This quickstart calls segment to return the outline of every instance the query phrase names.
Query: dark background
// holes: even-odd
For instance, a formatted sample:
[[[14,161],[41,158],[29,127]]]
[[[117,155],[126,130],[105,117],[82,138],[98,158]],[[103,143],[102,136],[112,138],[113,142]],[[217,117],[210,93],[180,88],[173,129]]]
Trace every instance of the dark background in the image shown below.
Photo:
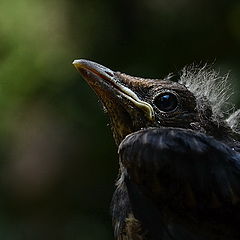
[[[81,239],[88,240],[113,239],[109,207],[118,170],[117,150],[113,141],[107,117],[104,113],[97,98],[70,63],[77,58],[84,58],[96,61],[112,69],[143,77],[162,78],[170,72],[178,72],[183,66],[193,63],[214,63],[214,68],[224,74],[230,71],[230,77],[235,93],[233,100],[238,107],[240,100],[239,94],[240,84],[240,1],[234,0],[87,0],[1,0],[0,7],[0,160],[0,239],[9,240],[41,239],[76,240]]]

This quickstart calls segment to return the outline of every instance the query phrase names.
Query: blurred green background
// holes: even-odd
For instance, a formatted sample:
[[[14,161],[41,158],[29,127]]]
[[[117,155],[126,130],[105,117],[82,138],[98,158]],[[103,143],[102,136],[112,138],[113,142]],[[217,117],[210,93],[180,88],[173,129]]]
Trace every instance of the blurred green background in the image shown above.
[[[215,62],[214,67],[224,73],[230,70],[230,74],[235,93],[234,101],[239,107],[240,70],[240,2],[236,0],[120,0],[1,0],[0,6],[0,160],[0,240],[36,240],[44,239],[73,240],[82,239],[86,240],[113,239],[109,207],[118,170],[117,150],[113,141],[107,119],[97,98],[70,63],[77,58],[84,58],[96,61],[114,70],[118,70],[136,76],[159,78],[166,76],[170,72],[178,72],[185,64]]]

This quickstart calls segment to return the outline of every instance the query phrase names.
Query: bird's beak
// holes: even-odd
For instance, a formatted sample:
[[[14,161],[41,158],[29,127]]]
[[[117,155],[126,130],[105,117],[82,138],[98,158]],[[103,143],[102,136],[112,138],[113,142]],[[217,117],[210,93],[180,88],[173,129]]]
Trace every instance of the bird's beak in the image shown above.
[[[105,100],[109,97],[109,93],[114,91],[123,98],[127,99],[132,102],[134,106],[144,111],[145,115],[149,120],[153,120],[154,116],[154,112],[152,106],[148,103],[142,100],[127,86],[122,84],[114,71],[99,64],[94,62],[82,59],[77,60],[73,60],[73,64],[83,77],[94,90],[100,98],[104,98]]]
[[[78,59],[80,60],[75,60],[74,59],[73,64],[76,68],[82,75],[87,81],[91,81],[91,75],[93,74],[101,78],[106,81],[112,81],[112,77],[114,76],[114,72],[111,70],[101,65],[94,62],[82,59]]]

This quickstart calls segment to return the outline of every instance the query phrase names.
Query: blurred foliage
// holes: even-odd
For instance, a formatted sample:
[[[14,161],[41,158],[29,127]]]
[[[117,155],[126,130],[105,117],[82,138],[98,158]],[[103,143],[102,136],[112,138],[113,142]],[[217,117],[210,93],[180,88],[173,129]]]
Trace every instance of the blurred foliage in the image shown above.
[[[82,239],[112,239],[111,218],[108,210],[118,169],[117,155],[107,118],[103,113],[96,97],[72,66],[72,59],[84,58],[96,61],[115,70],[119,70],[136,76],[160,78],[171,72],[178,72],[185,64],[215,62],[215,68],[225,73],[229,71],[235,92],[239,92],[240,64],[239,60],[240,40],[240,3],[236,0],[199,0],[195,1],[187,0],[172,1],[164,0],[123,0],[119,1],[101,0],[48,0],[0,0],[0,105],[1,109],[0,128],[0,211],[0,238],[5,240],[36,239],[65,239],[69,240]],[[240,105],[239,94],[235,94],[235,104]]]

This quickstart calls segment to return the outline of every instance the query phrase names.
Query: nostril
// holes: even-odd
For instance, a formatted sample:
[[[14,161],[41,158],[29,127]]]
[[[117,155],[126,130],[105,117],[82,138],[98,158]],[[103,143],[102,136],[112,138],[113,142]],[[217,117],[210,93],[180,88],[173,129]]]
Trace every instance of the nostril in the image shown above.
[[[109,76],[113,77],[114,76],[112,72],[108,71],[105,71],[105,74],[106,72]]]

